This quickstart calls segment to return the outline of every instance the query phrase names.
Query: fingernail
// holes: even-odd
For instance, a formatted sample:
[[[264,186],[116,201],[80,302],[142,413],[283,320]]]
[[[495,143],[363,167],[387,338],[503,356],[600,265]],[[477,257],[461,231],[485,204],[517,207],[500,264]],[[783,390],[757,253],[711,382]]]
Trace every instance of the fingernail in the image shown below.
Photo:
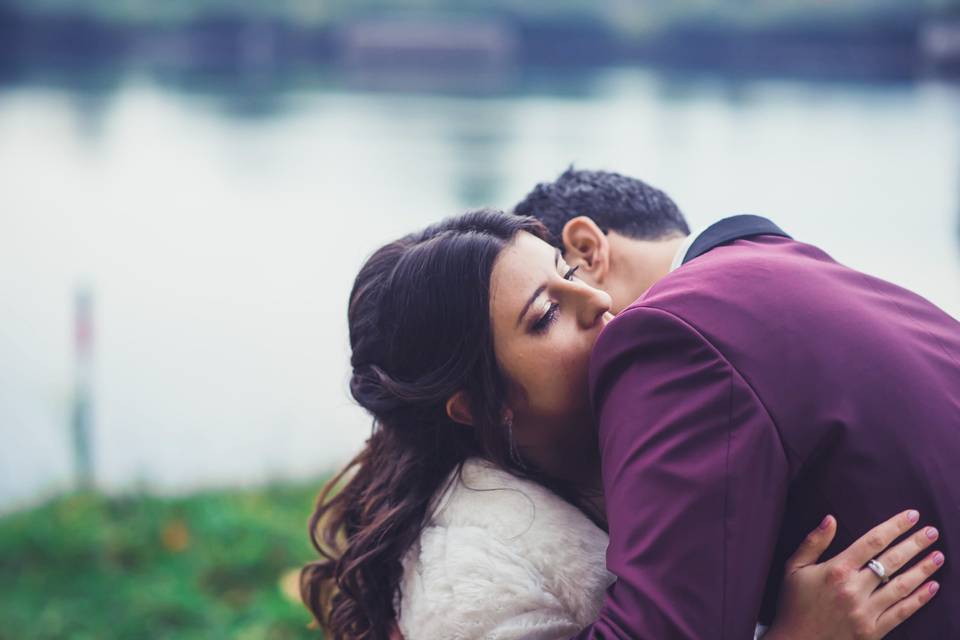
[[[830,517],[828,514],[822,521],[819,526],[819,529],[825,529],[829,526],[830,522]]]
[[[931,540],[935,540],[939,534],[937,529],[933,527],[927,527],[926,532],[926,536]]]
[[[915,510],[909,510],[907,513],[907,519],[912,523],[916,523],[919,519],[919,512]]]
[[[944,555],[940,552],[936,552],[933,556],[932,560],[934,564],[938,566],[942,565],[945,559]]]
[[[937,582],[933,582],[929,584],[928,590],[931,596],[932,595],[936,594],[939,589],[939,585]]]

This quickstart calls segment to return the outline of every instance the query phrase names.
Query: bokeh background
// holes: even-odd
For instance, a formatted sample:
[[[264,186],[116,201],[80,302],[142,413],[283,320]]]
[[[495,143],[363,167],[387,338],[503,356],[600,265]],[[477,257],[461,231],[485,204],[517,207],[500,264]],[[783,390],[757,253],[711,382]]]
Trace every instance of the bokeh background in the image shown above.
[[[0,638],[317,638],[296,598],[292,570],[311,557],[305,522],[322,479],[355,452],[369,431],[369,419],[349,401],[345,309],[350,284],[363,259],[384,241],[472,206],[509,208],[537,182],[552,179],[568,166],[615,170],[645,179],[672,195],[695,228],[742,211],[769,216],[797,238],[818,244],[843,262],[913,289],[960,317],[960,3],[955,0],[410,0],[0,0]]]

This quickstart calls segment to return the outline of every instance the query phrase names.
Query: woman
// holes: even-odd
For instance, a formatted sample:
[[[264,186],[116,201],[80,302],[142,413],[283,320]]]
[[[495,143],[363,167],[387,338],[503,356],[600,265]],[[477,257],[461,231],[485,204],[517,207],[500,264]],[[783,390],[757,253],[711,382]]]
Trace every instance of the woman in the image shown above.
[[[323,558],[305,568],[300,579],[304,600],[333,638],[388,638],[396,622],[407,640],[462,638],[567,638],[592,620],[613,577],[604,571],[605,522],[597,453],[588,401],[586,368],[592,346],[610,316],[608,295],[579,281],[545,239],[546,231],[531,219],[483,210],[452,219],[379,249],[362,267],[352,291],[349,309],[353,397],[374,416],[374,430],[363,451],[324,489],[310,523],[312,540]],[[831,562],[814,564],[834,536],[836,521],[828,516],[789,562],[777,619],[766,638],[880,638],[932,597],[936,583],[923,583],[944,559],[935,552],[880,590],[857,574],[838,582],[830,563],[861,557],[865,542],[859,541]],[[892,573],[933,541],[928,529],[917,532],[893,548],[885,562]],[[880,525],[872,534],[888,544],[915,525],[917,512],[908,512]]]

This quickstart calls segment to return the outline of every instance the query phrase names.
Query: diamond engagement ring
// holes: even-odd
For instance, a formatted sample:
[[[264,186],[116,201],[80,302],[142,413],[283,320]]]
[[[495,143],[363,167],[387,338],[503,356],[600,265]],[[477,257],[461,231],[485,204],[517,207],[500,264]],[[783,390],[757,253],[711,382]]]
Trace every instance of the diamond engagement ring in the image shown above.
[[[880,579],[882,583],[887,583],[889,580],[886,569],[882,563],[875,559],[873,559],[868,562],[867,567],[877,575]]]

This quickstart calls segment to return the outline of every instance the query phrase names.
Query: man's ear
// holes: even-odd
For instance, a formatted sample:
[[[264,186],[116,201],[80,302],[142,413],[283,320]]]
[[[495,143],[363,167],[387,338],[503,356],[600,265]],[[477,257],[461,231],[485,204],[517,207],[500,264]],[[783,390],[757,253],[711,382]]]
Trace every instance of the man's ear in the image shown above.
[[[446,412],[449,418],[457,423],[469,426],[473,426],[474,422],[467,393],[463,389],[455,393],[447,400],[446,407]]]
[[[562,231],[562,240],[564,247],[564,257],[567,263],[573,266],[579,265],[582,272],[590,275],[590,279],[598,284],[602,283],[609,270],[610,264],[610,245],[607,236],[592,219],[586,216],[579,216],[567,221]]]

